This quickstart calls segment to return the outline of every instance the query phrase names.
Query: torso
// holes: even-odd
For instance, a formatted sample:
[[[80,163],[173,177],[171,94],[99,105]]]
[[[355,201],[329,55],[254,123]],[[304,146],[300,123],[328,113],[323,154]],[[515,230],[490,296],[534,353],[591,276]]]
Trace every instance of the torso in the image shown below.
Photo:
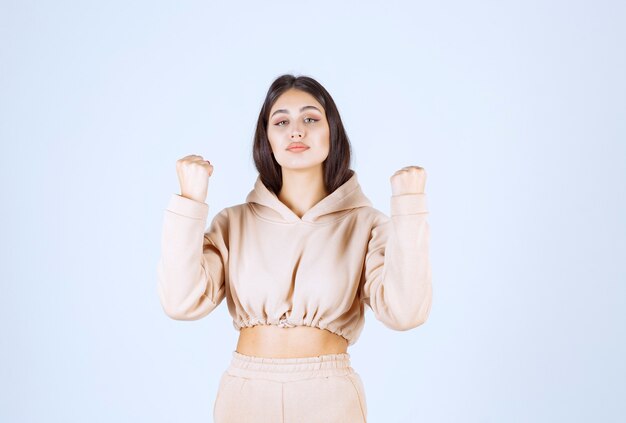
[[[242,354],[259,357],[276,358],[285,358],[308,357],[330,354],[346,353],[348,344],[347,340],[341,336],[320,328],[304,326],[300,326],[289,328],[284,328],[272,325],[259,325],[251,327],[245,327],[241,329],[236,351]]]

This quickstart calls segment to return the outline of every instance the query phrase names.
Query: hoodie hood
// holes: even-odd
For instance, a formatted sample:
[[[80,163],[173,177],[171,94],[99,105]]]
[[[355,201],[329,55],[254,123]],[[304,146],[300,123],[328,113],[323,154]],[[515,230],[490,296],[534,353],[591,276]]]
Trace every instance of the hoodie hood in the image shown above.
[[[308,222],[317,224],[326,223],[336,220],[353,208],[373,206],[371,202],[363,193],[359,185],[356,172],[343,184],[312,207],[300,219],[292,210],[279,200],[277,196],[264,185],[258,175],[253,189],[246,198],[246,202],[252,207],[257,214],[263,218],[274,221],[284,223]]]

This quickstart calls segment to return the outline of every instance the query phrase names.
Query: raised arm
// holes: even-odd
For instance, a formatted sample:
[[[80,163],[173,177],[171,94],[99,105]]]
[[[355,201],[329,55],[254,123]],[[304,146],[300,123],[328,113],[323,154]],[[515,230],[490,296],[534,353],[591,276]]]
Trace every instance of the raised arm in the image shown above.
[[[173,193],[164,214],[160,257],[157,268],[158,280],[157,289],[161,304],[166,314],[175,320],[195,320],[205,316],[218,306],[225,296],[224,271],[228,258],[228,216],[225,208],[214,217],[208,230],[205,230],[209,206],[205,203],[196,201]]]
[[[427,320],[432,305],[432,280],[429,256],[429,247],[430,231],[427,219],[428,211],[425,192],[392,195],[390,206],[390,218],[381,214],[372,228],[367,250],[362,281],[362,301],[372,309],[376,318],[388,327],[397,330],[407,330],[419,326]]]

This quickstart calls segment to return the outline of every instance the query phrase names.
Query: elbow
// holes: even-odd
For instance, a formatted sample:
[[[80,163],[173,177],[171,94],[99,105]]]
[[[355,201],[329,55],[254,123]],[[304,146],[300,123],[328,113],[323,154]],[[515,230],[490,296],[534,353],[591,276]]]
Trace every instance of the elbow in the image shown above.
[[[186,321],[191,320],[195,320],[192,315],[191,311],[181,307],[175,307],[171,305],[167,305],[162,303],[163,310],[167,316],[174,320]]]
[[[394,330],[401,331],[407,331],[418,327],[425,323],[427,319],[427,316],[415,316],[417,317],[397,318],[386,322],[388,327]]]
[[[162,306],[163,310],[167,316],[175,320],[184,321],[188,321],[197,320],[207,315],[215,308],[217,304],[207,301],[199,304],[193,307],[186,307],[180,304],[176,306],[162,302]]]
[[[429,318],[432,302],[430,295],[420,306],[402,313],[395,313],[387,320],[387,326],[395,330],[401,331],[405,331],[416,328],[424,324]]]
[[[176,320],[185,321],[197,320],[205,316],[215,308],[216,304],[210,301],[204,296],[199,300],[195,300],[191,297],[183,298],[177,298],[170,295],[166,295],[161,286],[159,284],[158,294],[162,308],[165,314],[172,319]]]
[[[163,310],[166,315],[172,319],[177,320],[185,321],[186,320],[195,320],[192,318],[193,314],[193,310],[186,306],[181,302],[175,302],[170,300],[164,297],[160,297],[160,302]]]

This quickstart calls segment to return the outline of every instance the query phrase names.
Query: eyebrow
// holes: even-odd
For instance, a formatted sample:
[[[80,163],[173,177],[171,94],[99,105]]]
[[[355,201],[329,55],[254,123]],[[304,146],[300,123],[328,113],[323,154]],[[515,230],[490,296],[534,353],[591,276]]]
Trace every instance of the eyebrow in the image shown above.
[[[308,105],[301,108],[300,107],[300,112],[301,112],[307,109],[314,109],[321,113],[321,112],[317,107],[310,105]],[[277,109],[271,114],[270,118],[276,114],[279,113],[289,113],[288,110],[284,109]]]

